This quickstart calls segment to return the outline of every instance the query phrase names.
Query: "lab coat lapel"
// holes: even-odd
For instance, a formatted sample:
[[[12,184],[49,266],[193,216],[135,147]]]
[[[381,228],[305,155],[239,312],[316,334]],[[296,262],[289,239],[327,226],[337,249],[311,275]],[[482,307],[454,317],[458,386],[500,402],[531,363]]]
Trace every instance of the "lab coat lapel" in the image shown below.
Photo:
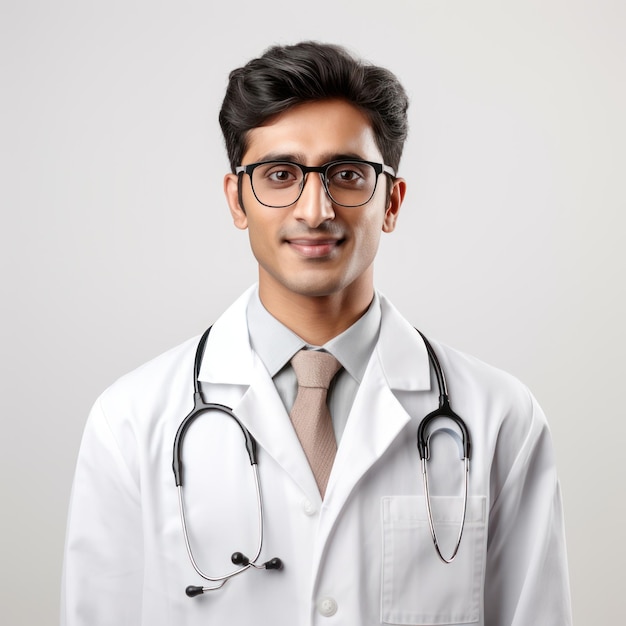
[[[313,473],[288,415],[272,379],[257,356],[251,384],[241,400],[235,408],[235,412],[257,441],[261,456],[265,451],[299,486],[313,503],[321,498]],[[266,460],[259,458],[259,471],[263,474],[264,470],[262,466]]]
[[[342,437],[328,485],[324,505],[334,514],[323,516],[320,532],[323,544],[352,492],[364,476],[385,453],[412,418],[395,396],[393,391],[414,392],[428,391],[431,387],[429,361],[425,346],[419,334],[395,309],[387,300],[381,297],[382,316],[380,337],[356,397]]]
[[[374,358],[370,363],[356,397],[339,447],[326,497],[333,497],[333,502],[328,501],[329,506],[339,506],[347,499],[350,493],[360,479],[385,452],[398,434],[410,420],[410,416],[396,399],[385,378],[379,358]]]
[[[251,348],[248,333],[246,311],[254,286],[241,296],[215,323],[208,338],[199,375],[206,401],[229,405],[239,419],[257,441],[260,455],[268,453],[300,487],[311,501],[320,500],[319,491],[305,455],[272,379],[260,360]],[[259,471],[264,474],[263,459],[259,459]]]

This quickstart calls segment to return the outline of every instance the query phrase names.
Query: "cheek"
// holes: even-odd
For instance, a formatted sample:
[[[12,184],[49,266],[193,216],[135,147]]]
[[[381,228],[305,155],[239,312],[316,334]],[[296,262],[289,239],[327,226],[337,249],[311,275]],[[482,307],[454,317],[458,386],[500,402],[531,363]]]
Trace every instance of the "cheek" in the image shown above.
[[[358,223],[354,228],[355,238],[357,245],[359,257],[374,257],[377,251],[382,231],[383,222],[379,213],[372,213]]]
[[[278,232],[280,228],[280,224],[278,220],[269,219],[268,216],[260,217],[255,210],[248,213],[248,234],[251,248],[254,255],[257,259],[266,258],[277,253],[278,247]]]
[[[264,236],[266,233],[264,229],[261,225],[254,221],[248,220],[248,232],[250,244],[253,253],[257,258],[267,247],[267,243]]]

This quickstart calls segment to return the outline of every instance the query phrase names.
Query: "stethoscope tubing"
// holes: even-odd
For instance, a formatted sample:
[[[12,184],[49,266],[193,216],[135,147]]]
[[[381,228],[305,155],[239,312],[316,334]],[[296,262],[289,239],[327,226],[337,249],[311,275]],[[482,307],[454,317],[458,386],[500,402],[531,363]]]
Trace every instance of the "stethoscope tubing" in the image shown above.
[[[264,530],[263,501],[258,469],[256,441],[229,406],[215,403],[206,403],[203,399],[198,380],[200,367],[206,343],[211,327],[202,335],[197,347],[194,364],[194,405],[192,410],[182,421],[177,430],[174,441],[172,465],[177,489],[182,529],[187,553],[193,568],[201,578],[217,585],[206,587],[189,586],[186,590],[187,595],[191,597],[205,592],[219,589],[232,578],[251,568],[264,569],[282,569],[282,561],[276,558],[261,565],[257,563],[262,551]],[[231,559],[235,565],[242,565],[237,569],[221,576],[210,576],[201,569],[193,556],[187,524],[183,491],[183,473],[182,452],[184,438],[190,425],[198,417],[212,409],[229,415],[239,426],[244,437],[246,449],[253,472],[257,505],[258,533],[258,542],[253,558],[249,558],[240,553],[234,553]],[[451,563],[458,554],[465,525],[468,497],[469,471],[471,444],[469,431],[465,423],[450,407],[446,378],[438,358],[432,346],[425,336],[418,330],[425,344],[430,362],[435,372],[439,393],[439,406],[419,423],[417,434],[417,446],[421,464],[426,505],[430,532],[437,555],[446,564]],[[427,435],[427,429],[431,422],[441,417],[454,421],[461,431],[462,449],[462,459],[464,463],[464,490],[462,516],[455,546],[450,556],[446,558],[441,551],[434,522],[428,480],[427,462],[430,458],[430,440],[432,433]]]
[[[254,474],[258,519],[258,544],[253,558],[247,563],[241,567],[233,571],[222,576],[214,577],[208,575],[201,569],[194,558],[190,543],[186,520],[183,490],[182,484],[178,485],[179,510],[180,510],[183,533],[187,553],[194,569],[204,580],[220,583],[213,587],[203,587],[202,591],[210,591],[219,589],[230,579],[238,575],[252,567],[259,567],[256,564],[262,550],[263,542],[263,529],[264,525],[263,516],[262,496],[258,471],[258,466],[255,462],[252,466]]]
[[[452,553],[449,557],[445,557],[442,553],[439,544],[434,523],[432,511],[428,481],[428,475],[426,465],[427,461],[424,457],[421,461],[427,513],[430,531],[434,546],[438,556],[444,563],[449,564],[455,559],[459,550],[464,529],[466,516],[468,495],[469,471],[469,459],[464,457],[464,492],[462,514],[462,518],[460,523],[458,536]]]
[[[262,551],[264,531],[263,501],[258,469],[256,441],[234,413],[230,407],[221,404],[205,402],[200,391],[198,379],[200,366],[206,342],[211,329],[210,326],[202,336],[197,347],[194,365],[194,406],[190,413],[183,419],[177,430],[174,441],[172,466],[178,493],[179,508],[183,535],[187,553],[194,570],[204,579],[217,585],[210,587],[195,587],[191,586],[187,588],[187,595],[192,596],[202,593],[219,589],[230,579],[253,567],[262,569],[266,565],[256,565]],[[228,415],[237,423],[244,437],[246,449],[253,473],[257,506],[258,532],[258,542],[253,558],[249,559],[240,553],[234,553],[232,559],[235,564],[241,563],[241,567],[224,575],[215,577],[207,574],[199,566],[193,554],[190,541],[187,524],[183,491],[184,473],[182,458],[182,452],[184,439],[190,425],[201,415],[211,410],[215,410]]]
[[[423,481],[428,521],[432,540],[437,554],[444,563],[449,564],[456,558],[459,550],[465,526],[468,499],[469,479],[469,471],[471,448],[471,440],[469,431],[463,419],[452,410],[449,401],[446,378],[438,358],[432,346],[425,336],[418,330],[424,342],[437,379],[439,394],[439,407],[425,417],[419,424],[417,434],[417,445],[421,463]],[[427,429],[431,422],[441,418],[452,419],[461,431],[462,449],[464,468],[464,487],[462,513],[457,540],[450,556],[446,557],[442,554],[434,522],[428,479],[427,462],[430,458],[430,439],[432,435],[427,433]]]

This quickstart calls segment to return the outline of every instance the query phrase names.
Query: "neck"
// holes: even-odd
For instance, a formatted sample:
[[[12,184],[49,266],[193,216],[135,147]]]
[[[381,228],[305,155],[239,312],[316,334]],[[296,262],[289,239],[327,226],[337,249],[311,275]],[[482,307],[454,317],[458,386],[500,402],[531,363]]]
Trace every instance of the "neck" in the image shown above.
[[[286,289],[269,288],[268,283],[261,278],[259,285],[259,296],[265,308],[278,320],[309,344],[321,346],[344,331],[357,321],[367,310],[373,298],[373,280],[366,284],[353,284],[339,292],[326,295],[312,295],[295,293]]]

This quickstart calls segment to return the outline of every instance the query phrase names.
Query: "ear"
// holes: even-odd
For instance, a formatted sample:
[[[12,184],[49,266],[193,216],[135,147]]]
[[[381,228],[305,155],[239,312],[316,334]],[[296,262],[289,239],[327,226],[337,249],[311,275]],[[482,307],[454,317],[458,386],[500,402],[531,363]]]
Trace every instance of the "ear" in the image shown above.
[[[239,178],[236,174],[228,173],[224,179],[224,192],[233,220],[235,226],[240,229],[245,230],[248,226],[246,213],[239,201],[239,192],[238,188],[239,182]]]
[[[395,178],[390,194],[388,205],[386,209],[382,228],[383,232],[388,233],[392,232],[395,228],[401,206],[403,202],[406,191],[406,181],[401,178]]]

